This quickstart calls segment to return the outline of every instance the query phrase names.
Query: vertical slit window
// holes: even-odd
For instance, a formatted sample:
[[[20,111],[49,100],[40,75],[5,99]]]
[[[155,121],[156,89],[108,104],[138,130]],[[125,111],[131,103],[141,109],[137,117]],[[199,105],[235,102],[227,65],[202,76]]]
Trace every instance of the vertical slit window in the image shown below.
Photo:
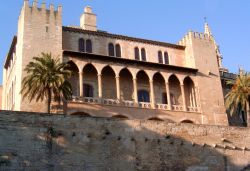
[[[78,47],[80,52],[85,52],[85,48],[84,39],[80,38],[82,39],[79,39],[78,45],[79,44],[78,46],[80,47]]]
[[[114,51],[114,45],[111,43],[109,43],[108,48],[109,52],[109,56],[115,56]]]
[[[119,44],[116,44],[116,55],[117,57],[121,57],[121,48]]]
[[[160,51],[158,51],[158,60],[160,64],[163,64],[163,59],[162,52]]]
[[[136,47],[135,50],[135,60],[140,60],[139,50],[140,49]]]
[[[142,61],[146,61],[146,52],[144,48],[142,48],[141,51],[141,59]]]
[[[169,62],[169,57],[168,52],[164,52],[164,60],[165,64],[167,64],[168,66]]]
[[[86,52],[88,53],[92,53],[92,43],[90,39],[89,39],[87,40],[86,41]]]

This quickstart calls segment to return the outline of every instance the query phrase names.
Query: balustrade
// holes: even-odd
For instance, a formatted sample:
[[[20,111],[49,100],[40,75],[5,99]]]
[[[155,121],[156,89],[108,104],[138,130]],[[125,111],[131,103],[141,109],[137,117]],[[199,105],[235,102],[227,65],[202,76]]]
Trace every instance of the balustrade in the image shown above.
[[[199,108],[197,107],[192,107],[190,106],[186,109],[190,112],[199,112]]]
[[[136,107],[148,109],[154,109],[151,103],[147,102],[139,102],[138,104],[133,101],[123,100],[123,101],[112,99],[106,99],[87,97],[83,97],[85,98],[73,96],[72,98],[72,102],[79,102],[95,104],[101,104],[115,106],[135,107]],[[181,111],[185,111],[185,109],[183,105],[172,105],[170,108],[170,105],[166,104],[155,104],[155,108],[157,109],[164,110]],[[199,112],[199,107],[192,107],[190,106],[186,108],[188,112]]]
[[[100,99],[99,98],[85,97],[84,98],[84,102],[87,103],[100,103]]]
[[[144,108],[151,108],[152,107],[150,103],[146,102],[139,102],[139,107]]]
[[[172,110],[177,111],[183,111],[184,109],[185,108],[181,105],[172,105]]]
[[[135,103],[132,101],[123,101],[122,104],[127,107],[135,107]]]
[[[120,104],[119,100],[109,99],[103,99],[103,104],[108,105],[112,105],[116,106]]]
[[[167,104],[156,104],[156,108],[158,109],[165,110],[169,110],[169,105]]]

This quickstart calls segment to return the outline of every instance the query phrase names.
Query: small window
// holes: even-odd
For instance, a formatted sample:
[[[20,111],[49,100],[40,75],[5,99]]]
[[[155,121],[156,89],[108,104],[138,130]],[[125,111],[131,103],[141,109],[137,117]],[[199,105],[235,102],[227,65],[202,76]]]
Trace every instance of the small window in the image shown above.
[[[141,102],[150,102],[149,93],[147,90],[139,90],[138,93],[138,101]]]
[[[49,27],[47,25],[46,27],[46,33],[50,32],[49,31]]]
[[[80,52],[85,52],[85,48],[84,39],[80,38],[79,41],[79,47],[78,47]]]
[[[111,43],[109,43],[108,48],[109,52],[109,56],[115,56],[114,51],[114,45]]]
[[[163,59],[162,52],[160,51],[158,51],[158,60],[160,64],[163,64]]]
[[[119,44],[116,44],[116,48],[115,46],[116,50],[116,57],[121,57],[121,48]]]
[[[94,92],[93,94],[94,90],[93,86],[88,84],[84,84],[83,87],[84,85],[84,97],[94,97]]]
[[[87,40],[86,41],[86,52],[88,53],[92,53],[92,43],[90,39],[89,39]]]
[[[168,66],[169,62],[169,57],[168,52],[164,52],[164,60],[165,64],[167,64]]]
[[[140,60],[139,49],[137,46],[135,49],[135,60]]]
[[[144,48],[142,48],[141,51],[141,59],[142,61],[146,61],[146,52]]]

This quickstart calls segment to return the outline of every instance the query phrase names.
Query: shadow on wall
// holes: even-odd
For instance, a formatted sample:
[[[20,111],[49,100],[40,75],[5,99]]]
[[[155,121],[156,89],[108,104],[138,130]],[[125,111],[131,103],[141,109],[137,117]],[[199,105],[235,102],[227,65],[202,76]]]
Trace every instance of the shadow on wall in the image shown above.
[[[173,171],[192,170],[230,171],[245,170],[249,170],[250,159],[249,148],[242,149],[234,145],[240,141],[234,133],[241,130],[243,134],[249,132],[249,130],[243,129],[232,132],[226,131],[227,127],[206,126],[187,124],[176,124],[153,120],[154,121],[143,121],[127,120],[116,118],[99,118],[72,116],[58,115],[30,114],[7,112],[1,111],[0,116],[0,170],[88,170],[92,171],[115,170],[127,171],[140,170],[146,171],[153,170],[169,170]],[[220,138],[219,132],[223,135],[235,136],[234,142],[229,138]],[[220,132],[218,129],[224,130],[226,132]],[[234,164],[236,161],[238,165]]]

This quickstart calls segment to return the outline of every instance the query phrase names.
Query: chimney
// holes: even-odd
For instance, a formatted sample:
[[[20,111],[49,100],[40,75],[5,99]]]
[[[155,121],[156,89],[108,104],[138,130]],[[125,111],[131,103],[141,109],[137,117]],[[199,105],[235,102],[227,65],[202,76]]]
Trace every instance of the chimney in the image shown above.
[[[86,29],[84,30],[97,31],[97,25],[96,27],[97,19],[96,15],[92,13],[92,8],[90,6],[86,6],[88,7],[85,7],[84,12],[82,15],[80,19],[80,24],[81,28]]]

